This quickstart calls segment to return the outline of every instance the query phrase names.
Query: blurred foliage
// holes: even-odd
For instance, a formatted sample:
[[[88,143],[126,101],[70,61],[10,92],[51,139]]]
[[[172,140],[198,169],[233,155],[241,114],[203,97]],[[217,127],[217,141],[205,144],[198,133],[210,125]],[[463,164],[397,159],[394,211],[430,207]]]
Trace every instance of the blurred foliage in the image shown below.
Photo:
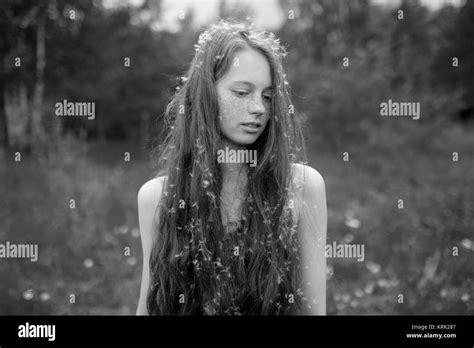
[[[472,266],[474,213],[474,142],[472,121],[460,122],[459,113],[474,109],[473,53],[474,2],[467,1],[460,7],[446,6],[437,11],[430,11],[417,1],[402,1],[397,9],[374,6],[370,1],[288,0],[279,2],[287,20],[276,33],[288,47],[287,74],[294,104],[306,119],[309,161],[325,178],[328,203],[328,242],[365,244],[365,260],[328,259],[328,314],[472,314],[474,290]],[[39,243],[40,261],[3,259],[0,263],[0,314],[134,314],[136,307],[141,276],[141,255],[136,206],[137,189],[149,178],[148,152],[167,102],[175,89],[175,78],[183,74],[194,52],[193,47],[199,31],[193,24],[193,12],[188,12],[179,32],[153,31],[153,20],[161,16],[160,2],[146,1],[139,7],[104,8],[100,2],[63,0],[34,2],[7,0],[0,5],[0,108],[1,164],[0,241]],[[49,133],[44,156],[29,156],[24,151],[21,162],[13,162],[13,152],[31,148],[31,126],[32,98],[36,82],[36,34],[38,18],[46,18],[46,60],[42,126]],[[64,100],[96,102],[96,120],[54,117],[54,103]],[[421,117],[417,122],[407,118],[380,118],[380,102],[390,100],[421,102]],[[245,18],[252,10],[222,1],[219,6],[220,16]],[[16,56],[22,59],[21,70],[12,65]],[[351,154],[349,163],[342,160],[343,151]],[[131,152],[131,162],[123,161],[124,152]],[[404,209],[397,209],[397,199],[404,199]],[[459,152],[459,162],[452,161],[452,152]],[[76,304],[69,303],[70,294],[76,294]],[[404,20],[397,20],[398,10],[403,10]],[[69,209],[70,199],[75,199],[76,209]],[[454,56],[459,59],[459,67],[452,66]],[[125,247],[130,247],[130,256],[123,255]],[[75,11],[76,20],[70,20],[70,11]],[[344,58],[349,58],[349,68],[343,65]],[[132,64],[123,66],[127,56]]]

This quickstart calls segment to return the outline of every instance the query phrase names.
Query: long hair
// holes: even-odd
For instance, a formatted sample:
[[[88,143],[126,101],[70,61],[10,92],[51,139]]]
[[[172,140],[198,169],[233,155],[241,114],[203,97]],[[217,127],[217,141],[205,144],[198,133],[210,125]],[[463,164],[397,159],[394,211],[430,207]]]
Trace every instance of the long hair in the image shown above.
[[[300,313],[305,298],[301,294],[298,245],[296,230],[288,204],[289,186],[291,182],[291,164],[299,158],[305,159],[305,150],[300,124],[290,99],[283,66],[286,50],[271,32],[254,30],[253,24],[220,20],[200,35],[193,59],[165,112],[167,135],[161,145],[153,151],[159,154],[157,175],[166,177],[162,197],[157,209],[156,238],[150,257],[150,285],[147,298],[147,307],[150,314],[163,315],[193,315],[218,314],[268,315]],[[222,172],[216,157],[218,149],[222,148],[222,135],[217,121],[219,113],[216,83],[230,69],[235,52],[245,48],[252,48],[263,54],[270,66],[273,96],[271,101],[269,122],[259,138],[246,148],[257,151],[257,166],[248,168],[247,198],[244,202],[242,224],[236,233],[225,233],[220,214],[220,193],[222,186]]]

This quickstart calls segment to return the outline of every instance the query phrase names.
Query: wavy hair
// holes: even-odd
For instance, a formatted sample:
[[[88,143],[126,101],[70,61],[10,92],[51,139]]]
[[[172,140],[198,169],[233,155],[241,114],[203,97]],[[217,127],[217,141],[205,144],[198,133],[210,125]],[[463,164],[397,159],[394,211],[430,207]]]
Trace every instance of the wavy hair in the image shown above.
[[[301,126],[290,99],[283,66],[286,50],[272,33],[256,30],[251,23],[219,20],[200,35],[193,60],[165,110],[166,136],[160,146],[154,149],[152,155],[158,155],[156,176],[165,176],[163,192],[155,217],[157,226],[156,239],[150,257],[150,285],[147,297],[147,310],[152,315],[269,315],[301,313],[305,298],[301,296],[299,264],[299,253],[296,229],[288,203],[292,169],[291,164],[299,158],[306,158]],[[244,202],[241,226],[233,233],[226,233],[220,215],[220,193],[222,186],[222,172],[216,157],[217,152],[222,146],[222,136],[217,119],[219,114],[216,84],[229,70],[235,53],[245,48],[255,49],[267,59],[270,67],[273,91],[269,122],[259,138],[247,148],[257,150],[258,166],[248,168],[247,198]]]

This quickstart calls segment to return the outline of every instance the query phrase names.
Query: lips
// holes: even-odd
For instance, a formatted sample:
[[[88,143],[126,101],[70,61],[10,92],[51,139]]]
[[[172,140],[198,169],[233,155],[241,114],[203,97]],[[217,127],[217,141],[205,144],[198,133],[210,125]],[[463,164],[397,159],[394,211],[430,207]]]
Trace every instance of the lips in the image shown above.
[[[250,122],[246,123],[242,123],[242,125],[253,128],[257,129],[261,127],[261,124],[257,122]]]

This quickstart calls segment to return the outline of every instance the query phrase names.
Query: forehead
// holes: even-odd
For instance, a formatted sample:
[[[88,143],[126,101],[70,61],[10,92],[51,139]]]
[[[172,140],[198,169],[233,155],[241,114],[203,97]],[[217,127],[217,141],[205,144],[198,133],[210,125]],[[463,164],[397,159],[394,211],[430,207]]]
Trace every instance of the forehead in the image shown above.
[[[269,64],[265,56],[256,50],[248,48],[237,51],[232,60],[230,68],[224,76],[222,82],[226,84],[231,84],[238,81],[247,81],[255,85],[257,88],[264,89],[271,86],[271,76]]]

